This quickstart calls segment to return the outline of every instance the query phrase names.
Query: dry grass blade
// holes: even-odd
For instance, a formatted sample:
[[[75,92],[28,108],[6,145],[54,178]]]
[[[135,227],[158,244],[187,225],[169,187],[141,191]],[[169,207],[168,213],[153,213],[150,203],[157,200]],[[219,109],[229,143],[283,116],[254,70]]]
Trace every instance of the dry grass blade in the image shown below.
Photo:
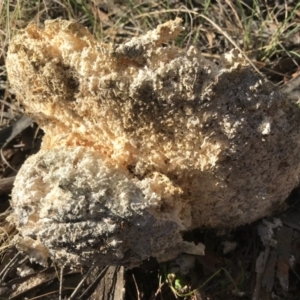
[[[289,94],[294,90],[299,88],[300,84],[300,73],[299,75],[292,79],[287,83],[283,86],[281,88],[282,92]]]
[[[6,164],[9,167],[16,172],[17,172],[17,170],[9,164],[9,163],[6,159],[3,154],[3,150],[7,144],[11,141],[19,134],[25,129],[33,123],[32,119],[26,116],[22,116],[22,117],[10,126],[4,129],[0,133],[0,145],[2,141],[4,143],[3,144],[0,150],[0,154],[2,159]]]
[[[136,289],[137,297],[138,300],[140,300],[141,299],[140,294],[140,293],[135,277],[133,273],[132,276]]]
[[[30,118],[26,116],[23,116],[11,125],[0,131],[0,146],[1,144],[3,145],[2,148],[3,148],[19,134],[25,129],[33,123],[33,120]]]
[[[92,266],[87,272],[77,286],[71,295],[68,299],[68,300],[72,300],[76,298],[74,297],[79,293],[80,289],[83,285],[88,277],[91,273],[95,267],[96,266]]]
[[[3,269],[0,274],[1,281],[2,283],[5,279],[7,275],[10,270],[10,269],[14,267],[14,265],[18,263],[18,260],[21,255],[20,252],[18,252]]]
[[[101,279],[99,278],[102,278],[108,269],[108,266],[105,267],[100,271],[98,275],[94,280],[86,289],[78,298],[78,300],[82,300],[86,298],[84,297],[91,292],[90,291],[94,288],[96,283]]]
[[[59,300],[62,300],[62,296],[63,284],[63,279],[64,267],[61,267],[60,271],[59,286]]]

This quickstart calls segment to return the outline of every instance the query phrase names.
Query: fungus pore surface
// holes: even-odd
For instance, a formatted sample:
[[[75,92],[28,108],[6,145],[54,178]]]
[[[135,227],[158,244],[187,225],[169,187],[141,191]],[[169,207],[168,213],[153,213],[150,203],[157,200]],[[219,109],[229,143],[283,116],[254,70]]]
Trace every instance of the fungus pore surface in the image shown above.
[[[17,246],[34,260],[46,266],[48,256],[63,264],[121,264],[133,266],[152,256],[161,261],[172,259],[181,252],[203,254],[203,247],[182,240],[182,232],[198,227],[231,228],[254,221],[281,209],[287,196],[298,183],[300,163],[300,112],[298,107],[266,80],[252,70],[236,49],[224,55],[219,65],[210,62],[193,46],[183,50],[169,45],[183,29],[179,18],[159,26],[154,30],[119,45],[104,44],[96,41],[83,25],[62,20],[46,21],[44,29],[31,24],[15,36],[11,42],[7,58],[7,70],[11,84],[29,116],[33,118],[45,132],[41,150],[26,161],[17,175],[11,201],[13,212],[10,219],[18,228]]]

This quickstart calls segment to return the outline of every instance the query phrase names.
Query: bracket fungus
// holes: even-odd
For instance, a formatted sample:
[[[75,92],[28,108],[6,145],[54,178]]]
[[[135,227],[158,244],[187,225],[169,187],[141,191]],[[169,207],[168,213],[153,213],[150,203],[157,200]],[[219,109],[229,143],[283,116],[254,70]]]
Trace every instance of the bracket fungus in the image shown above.
[[[46,21],[43,30],[32,24],[15,36],[11,42],[7,58],[7,69],[10,81],[26,111],[45,132],[41,150],[26,161],[17,176],[12,193],[11,205],[13,210],[10,220],[15,223],[19,231],[16,245],[38,263],[46,264],[48,256],[63,264],[121,264],[133,266],[150,257],[156,257],[160,262],[172,259],[181,252],[202,254],[204,245],[196,245],[183,240],[182,233],[195,227],[231,228],[254,221],[281,209],[287,196],[298,183],[300,171],[300,111],[297,106],[266,80],[252,70],[236,49],[224,55],[219,65],[209,61],[193,46],[185,50],[166,44],[177,37],[183,28],[179,18],[159,26],[146,34],[119,45],[104,44],[96,41],[86,28],[78,24],[62,20]]]

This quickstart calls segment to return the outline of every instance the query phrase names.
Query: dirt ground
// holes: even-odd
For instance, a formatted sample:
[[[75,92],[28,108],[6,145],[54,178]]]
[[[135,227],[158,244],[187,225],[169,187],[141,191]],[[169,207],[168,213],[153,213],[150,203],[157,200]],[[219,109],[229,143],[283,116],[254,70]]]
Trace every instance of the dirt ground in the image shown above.
[[[217,62],[221,54],[236,47],[245,53],[260,72],[289,95],[292,101],[300,100],[300,3],[296,1],[250,1],[169,0],[157,1],[110,1],[62,0],[54,1],[4,0],[0,5],[0,142],[1,150],[0,173],[0,259],[0,299],[149,299],[197,299],[216,300],[220,299],[287,300],[300,299],[300,189],[295,189],[287,200],[286,210],[275,216],[232,230],[199,229],[185,233],[184,240],[202,243],[206,246],[205,256],[194,256],[183,254],[175,260],[159,265],[154,258],[131,270],[120,266],[70,268],[60,268],[50,261],[47,269],[32,262],[15,248],[12,241],[17,232],[13,225],[5,221],[11,210],[9,200],[15,176],[26,158],[38,151],[43,134],[37,124],[25,118],[22,106],[16,100],[6,75],[5,60],[9,42],[18,29],[24,28],[29,22],[35,22],[42,26],[43,22],[48,19],[63,18],[83,23],[100,41],[118,43],[153,28],[158,24],[178,16],[184,20],[185,32],[175,42],[177,46],[183,48],[194,45],[200,49],[205,57]]]

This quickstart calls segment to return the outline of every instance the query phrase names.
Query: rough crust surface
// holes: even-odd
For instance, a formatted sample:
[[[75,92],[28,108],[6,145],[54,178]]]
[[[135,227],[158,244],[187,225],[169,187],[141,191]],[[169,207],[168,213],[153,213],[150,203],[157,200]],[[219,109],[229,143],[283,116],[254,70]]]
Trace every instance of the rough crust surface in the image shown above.
[[[179,18],[159,26],[146,34],[121,45],[115,46],[98,43],[82,25],[60,20],[47,21],[43,30],[32,24],[15,36],[11,43],[7,59],[7,67],[10,81],[27,112],[45,131],[42,150],[26,162],[18,175],[12,195],[13,219],[20,232],[19,244],[29,238],[45,247],[44,258],[48,250],[58,261],[82,263],[95,260],[102,264],[119,263],[131,265],[152,256],[166,261],[182,251],[193,252],[193,247],[181,240],[181,232],[197,227],[233,227],[254,221],[280,209],[289,193],[298,182],[300,163],[299,149],[300,137],[300,112],[298,107],[252,70],[235,50],[224,55],[220,67],[206,60],[194,46],[184,50],[162,45],[175,38],[182,29]],[[124,231],[115,229],[124,226]],[[137,210],[131,210],[137,204]],[[106,236],[108,245],[104,245]],[[86,251],[86,256],[79,254]]]

